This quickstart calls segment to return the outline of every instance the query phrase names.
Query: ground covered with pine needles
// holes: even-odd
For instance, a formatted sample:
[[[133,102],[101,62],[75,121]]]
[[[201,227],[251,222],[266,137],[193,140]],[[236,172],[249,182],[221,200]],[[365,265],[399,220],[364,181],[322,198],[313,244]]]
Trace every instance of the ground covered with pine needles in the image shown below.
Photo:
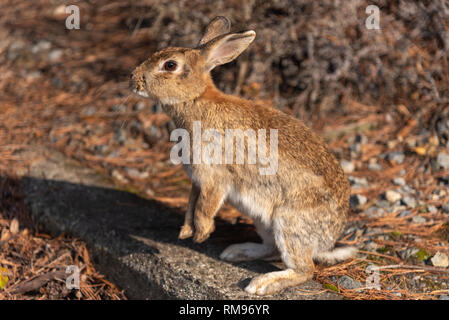
[[[0,3],[0,196],[0,299],[125,299],[123,292],[96,271],[83,241],[64,235],[57,238],[37,232],[24,201],[19,178],[27,172],[27,163],[17,154],[28,145],[40,144],[55,149],[114,180],[118,188],[160,201],[181,212],[186,208],[190,182],[180,167],[170,164],[169,132],[175,127],[157,103],[134,96],[128,89],[129,72],[156,50],[171,45],[194,46],[207,22],[218,12],[230,18],[236,30],[253,29],[257,32],[256,42],[237,61],[217,69],[213,75],[220,89],[269,104],[302,119],[325,139],[342,164],[352,185],[350,223],[340,243],[358,246],[358,258],[330,267],[319,266],[314,278],[324,285],[323,290],[338,291],[347,299],[447,299],[449,292],[449,270],[447,266],[449,251],[449,84],[449,5],[443,1],[374,1],[381,11],[381,30],[366,30],[365,23],[367,1],[222,1],[212,4],[207,1],[83,1],[75,2],[81,9],[81,30],[66,30],[65,25],[66,12],[63,3],[45,0],[15,2],[4,0]],[[81,290],[66,290],[60,268],[75,263],[82,266]],[[225,221],[252,223],[226,205],[219,214]],[[378,283],[377,289],[366,285]]]

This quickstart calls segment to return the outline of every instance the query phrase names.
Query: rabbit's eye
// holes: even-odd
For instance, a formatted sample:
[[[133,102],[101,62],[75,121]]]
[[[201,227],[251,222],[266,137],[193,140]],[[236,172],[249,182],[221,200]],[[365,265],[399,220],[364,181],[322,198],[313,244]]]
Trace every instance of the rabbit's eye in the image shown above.
[[[167,61],[166,61],[163,66],[163,70],[168,71],[175,71],[177,67],[177,63],[175,61],[171,60]]]

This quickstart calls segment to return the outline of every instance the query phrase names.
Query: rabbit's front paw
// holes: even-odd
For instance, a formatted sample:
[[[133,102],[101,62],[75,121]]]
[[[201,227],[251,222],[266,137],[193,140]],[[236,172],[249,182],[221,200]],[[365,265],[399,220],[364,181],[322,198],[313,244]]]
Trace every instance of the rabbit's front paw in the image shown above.
[[[187,224],[185,224],[181,229],[178,238],[181,239],[186,239],[192,236],[193,234],[193,229],[191,225]]]
[[[201,227],[198,227],[198,223],[195,227],[195,233],[193,239],[194,242],[199,243],[203,242],[207,239],[208,239],[210,235],[214,230],[215,229],[214,224],[212,219],[212,223],[208,223],[204,225],[201,225]]]
[[[193,238],[193,241],[197,243],[201,243],[208,239],[211,233],[213,232],[214,228],[213,228],[209,231],[204,231],[202,232],[196,231]]]
[[[194,242],[199,243],[204,242],[210,235],[215,229],[214,219],[206,216],[198,215],[195,218],[195,233],[193,239]]]

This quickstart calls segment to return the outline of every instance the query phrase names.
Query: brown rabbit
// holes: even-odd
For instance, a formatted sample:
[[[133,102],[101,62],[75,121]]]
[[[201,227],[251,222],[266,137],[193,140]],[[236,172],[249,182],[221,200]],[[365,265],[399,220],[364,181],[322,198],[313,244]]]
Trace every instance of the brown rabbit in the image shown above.
[[[195,125],[201,124],[201,129],[223,134],[232,130],[245,132],[248,143],[244,147],[244,163],[230,163],[223,160],[224,154],[218,157],[222,162],[199,162],[189,155],[185,159],[184,168],[193,182],[184,224],[179,235],[181,239],[193,236],[195,242],[204,242],[214,230],[214,217],[224,201],[227,201],[253,220],[264,243],[246,243],[230,245],[219,257],[226,261],[271,260],[280,257],[286,266],[286,270],[267,273],[254,278],[245,289],[248,293],[262,295],[271,294],[286,287],[295,286],[312,278],[314,270],[314,261],[331,264],[351,257],[357,252],[353,247],[334,247],[345,226],[349,203],[350,187],[338,162],[319,137],[312,132],[299,120],[285,114],[279,110],[220,92],[214,85],[210,72],[215,67],[232,61],[248,47],[255,37],[255,31],[230,33],[230,21],[224,17],[217,17],[211,21],[197,47],[193,49],[170,47],[160,51],[136,68],[132,75],[132,87],[136,93],[160,101],[165,112],[171,116],[177,127],[187,132],[191,151],[195,154]],[[261,128],[270,132],[270,143],[277,143],[277,150],[270,149],[270,156],[277,156],[276,170],[275,174],[261,174],[262,164],[250,163],[250,152],[254,146],[250,145],[250,132],[260,132]],[[226,155],[243,156],[232,143],[231,150],[226,150]],[[257,140],[258,151],[267,140]],[[208,142],[202,140],[198,148],[207,148]],[[222,140],[216,139],[215,146],[223,147]]]

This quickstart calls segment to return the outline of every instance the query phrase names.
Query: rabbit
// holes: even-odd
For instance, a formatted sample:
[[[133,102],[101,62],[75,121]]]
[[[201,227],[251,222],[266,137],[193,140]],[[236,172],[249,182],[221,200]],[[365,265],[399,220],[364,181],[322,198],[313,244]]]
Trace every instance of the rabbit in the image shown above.
[[[159,101],[163,109],[172,119],[177,127],[188,131],[191,141],[195,122],[199,122],[204,129],[214,129],[223,132],[229,129],[278,130],[277,169],[275,174],[260,174],[261,164],[222,164],[188,161],[182,165],[193,182],[184,223],[179,234],[180,239],[192,238],[197,243],[205,241],[214,230],[214,217],[225,200],[253,221],[263,243],[245,243],[229,245],[220,255],[220,259],[232,262],[282,259],[286,270],[271,272],[254,277],[244,289],[248,294],[269,295],[288,287],[296,286],[313,278],[315,263],[332,264],[353,257],[357,251],[355,247],[334,247],[345,227],[349,208],[350,186],[339,163],[319,136],[315,134],[300,120],[286,114],[275,108],[221,92],[215,86],[210,73],[215,67],[233,61],[255,40],[256,32],[251,30],[237,33],[230,33],[230,22],[228,18],[220,16],[213,19],[207,27],[203,36],[195,48],[169,47],[155,53],[133,71],[130,82],[133,91],[139,95]],[[201,141],[203,147],[207,144]]]

